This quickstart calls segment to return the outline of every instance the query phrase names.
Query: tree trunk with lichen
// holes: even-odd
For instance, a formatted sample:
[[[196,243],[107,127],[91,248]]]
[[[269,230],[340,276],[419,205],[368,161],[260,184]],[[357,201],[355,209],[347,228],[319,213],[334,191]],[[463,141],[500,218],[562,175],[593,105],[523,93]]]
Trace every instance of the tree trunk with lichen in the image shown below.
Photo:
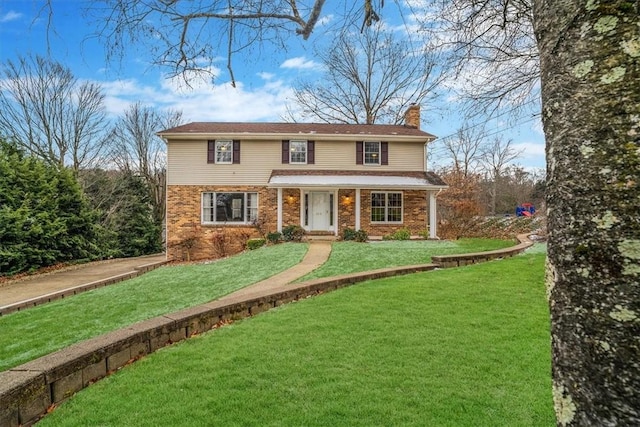
[[[547,145],[547,195],[549,238],[548,249],[547,284],[552,326],[553,395],[558,425],[585,426],[640,425],[640,1],[534,0],[535,30],[541,58],[543,119]]]

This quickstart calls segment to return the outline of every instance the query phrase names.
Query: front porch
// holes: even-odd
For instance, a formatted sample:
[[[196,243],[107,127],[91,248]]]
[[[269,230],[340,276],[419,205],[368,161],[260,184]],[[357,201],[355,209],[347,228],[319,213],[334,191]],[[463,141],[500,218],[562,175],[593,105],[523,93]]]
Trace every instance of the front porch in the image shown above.
[[[339,236],[344,229],[349,228],[356,230],[364,229],[372,236],[383,236],[402,228],[408,228],[413,235],[421,234],[428,228],[430,238],[437,239],[437,195],[443,186],[426,181],[424,173],[417,177],[416,173],[398,172],[391,174],[342,174],[338,171],[308,171],[304,174],[296,174],[295,171],[274,171],[268,185],[277,190],[276,204],[277,230],[281,232],[284,226],[292,224],[300,225],[309,234],[324,234]]]

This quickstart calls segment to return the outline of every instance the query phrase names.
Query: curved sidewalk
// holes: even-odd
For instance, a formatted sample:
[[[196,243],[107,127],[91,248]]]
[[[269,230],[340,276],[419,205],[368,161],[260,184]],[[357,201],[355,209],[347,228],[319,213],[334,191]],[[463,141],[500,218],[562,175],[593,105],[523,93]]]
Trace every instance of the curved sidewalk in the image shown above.
[[[258,294],[275,290],[296,280],[311,272],[323,264],[328,260],[332,246],[330,241],[319,241],[309,243],[309,248],[302,261],[296,265],[284,271],[269,278],[234,292],[218,299],[218,301],[227,301],[250,298]]]

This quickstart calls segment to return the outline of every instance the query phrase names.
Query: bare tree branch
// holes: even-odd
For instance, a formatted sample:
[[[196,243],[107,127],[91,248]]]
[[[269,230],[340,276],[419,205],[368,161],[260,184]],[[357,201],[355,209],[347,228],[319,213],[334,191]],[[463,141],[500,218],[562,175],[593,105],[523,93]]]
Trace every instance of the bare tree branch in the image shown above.
[[[381,25],[377,25],[362,35],[354,31],[346,31],[339,36],[331,50],[316,53],[324,65],[325,73],[321,81],[301,82],[295,90],[295,101],[301,110],[299,115],[305,118],[330,123],[402,123],[403,113],[411,103],[421,103],[427,98],[435,96],[435,88],[439,82],[440,76],[436,71],[437,60],[432,52],[420,50],[412,51],[411,44],[398,42],[390,31],[385,31]],[[297,116],[291,110],[289,116]],[[287,117],[294,120],[298,117]]]
[[[32,154],[60,167],[71,166],[76,171],[93,163],[101,153],[106,140],[106,124],[104,106],[104,95],[98,85],[86,82],[82,83],[75,78],[69,69],[54,61],[38,57],[19,57],[16,62],[7,61],[2,70],[0,81],[0,134],[14,141]]]

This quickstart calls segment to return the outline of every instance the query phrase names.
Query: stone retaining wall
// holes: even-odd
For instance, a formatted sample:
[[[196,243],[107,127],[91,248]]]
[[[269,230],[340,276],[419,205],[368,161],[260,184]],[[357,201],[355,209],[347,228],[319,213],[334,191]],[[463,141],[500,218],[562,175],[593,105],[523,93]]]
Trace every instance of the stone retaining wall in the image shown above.
[[[51,405],[59,404],[75,393],[112,372],[159,348],[218,327],[232,321],[252,316],[283,304],[344,287],[363,281],[419,272],[455,265],[463,265],[501,257],[514,256],[533,244],[522,240],[520,244],[514,247],[482,254],[453,255],[439,258],[442,265],[436,263],[385,269],[314,280],[292,285],[286,285],[274,290],[259,292],[243,298],[230,298],[225,302],[215,301],[137,323],[129,327],[87,340],[0,373],[0,427],[31,425],[46,414]]]

